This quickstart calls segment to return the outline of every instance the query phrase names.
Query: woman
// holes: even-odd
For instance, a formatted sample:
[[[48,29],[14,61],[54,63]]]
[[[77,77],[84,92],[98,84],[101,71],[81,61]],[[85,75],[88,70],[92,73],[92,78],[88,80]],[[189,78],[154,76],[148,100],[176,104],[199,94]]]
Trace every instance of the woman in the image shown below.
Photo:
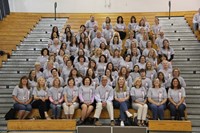
[[[41,51],[41,55],[36,59],[36,62],[40,62],[41,68],[43,68],[44,70],[44,66],[47,61],[48,61],[49,55],[49,50],[47,48],[43,48]]]
[[[29,80],[28,78],[29,87],[31,87],[31,89],[32,89],[37,86],[37,80],[36,71],[35,70],[31,70],[29,74],[29,78],[28,76]]]
[[[117,23],[115,25],[114,30],[118,32],[120,35],[120,39],[123,39],[121,40],[125,39],[126,35],[126,26],[123,20],[123,17],[122,16],[118,16],[117,19]]]
[[[28,81],[28,77],[24,76],[20,79],[19,85],[15,86],[14,91],[13,89],[12,95],[14,102],[14,109],[18,111],[19,111],[18,114],[18,119],[23,119],[27,118],[27,117],[31,111],[32,109],[32,108],[31,104],[30,104],[32,100],[32,91],[29,86]]]
[[[145,88],[143,87],[142,86],[142,82],[141,77],[140,79],[139,77],[134,80],[134,84],[132,85],[135,87],[132,87],[130,92],[132,99],[132,108],[136,110],[137,110],[137,114],[138,126],[145,126],[145,122],[147,114],[148,108],[147,103],[146,105],[147,100],[146,95],[147,93]]]
[[[98,77],[96,77],[94,72],[92,68],[88,68],[87,72],[86,73],[86,77],[90,77],[92,81],[92,85],[96,88],[99,84],[99,80]]]
[[[69,74],[69,76],[64,80],[67,81],[68,81],[68,78],[74,78],[75,82],[75,85],[78,87],[82,86],[81,85],[82,79],[83,78],[79,76],[81,75],[79,74],[77,69],[76,68],[72,68]],[[66,84],[67,84],[67,83],[66,82]]]
[[[114,36],[113,39],[114,40],[110,42],[110,51],[113,56],[113,54],[115,49],[117,49],[121,51],[122,49],[122,45],[119,40],[119,37],[118,36]]]
[[[102,50],[100,48],[96,48],[94,51],[94,55],[90,58],[96,61],[94,62],[98,62],[99,60],[99,58],[102,54]]]
[[[153,88],[150,88],[148,91],[147,98],[148,96],[149,107],[153,114],[153,120],[157,120],[159,118],[161,120],[165,119],[164,118],[164,111],[166,107],[167,95],[165,88],[162,88],[160,83],[159,79],[154,79],[153,84]]]
[[[124,55],[124,60],[122,60],[121,64],[120,62],[120,67],[125,66],[129,72],[132,71],[133,67],[133,64],[131,60],[131,54],[128,54]]]
[[[54,119],[58,119],[62,116],[60,116],[61,112],[61,106],[64,98],[63,97],[63,88],[61,86],[60,80],[58,77],[53,80],[53,85],[49,90],[49,94],[50,106],[52,110],[52,118]]]
[[[88,68],[87,69],[88,63],[86,61],[85,57],[82,55],[81,55],[78,57],[78,61],[75,65],[75,66],[82,77],[84,77]]]
[[[184,117],[185,117],[184,112],[186,108],[185,97],[186,97],[185,90],[183,87],[182,88],[180,82],[178,78],[173,78],[171,84],[171,88],[169,88],[168,95],[169,102],[169,106],[171,118],[173,120],[185,120]]]
[[[130,23],[128,25],[128,29],[131,33],[132,30],[132,32],[136,32],[138,29],[139,28],[137,23],[136,18],[135,16],[131,16],[130,21]]]
[[[162,87],[166,89],[167,87],[167,80],[166,82],[165,77],[163,73],[162,72],[158,72],[157,74],[157,78],[158,78],[161,84],[161,88]]]
[[[99,58],[98,67],[97,65],[98,76],[101,77],[105,72],[105,71],[107,64],[107,59],[105,55],[101,55]]]
[[[64,63],[63,58],[65,55],[65,51],[62,49],[60,49],[57,56],[55,58],[56,62],[60,65],[59,66],[63,64]]]
[[[106,44],[103,42],[101,44],[100,42],[100,47],[98,47],[102,50],[102,54],[105,55],[108,60],[109,60],[110,56],[111,56],[110,53],[110,52],[107,48]]]
[[[111,86],[112,87],[116,85],[114,84],[116,84],[112,75],[112,73],[110,69],[106,69],[105,71],[105,75],[107,78],[107,84]],[[102,80],[102,79],[101,78],[101,80]]]
[[[82,111],[81,112],[81,117],[79,121],[78,120],[78,125],[79,125],[83,124],[85,120],[89,117],[94,108],[95,103],[94,102],[95,90],[93,86],[91,86],[92,82],[91,78],[87,77],[86,76],[83,80],[82,85],[79,89],[79,93],[80,105]]]
[[[72,119],[74,114],[75,109],[78,109],[79,105],[78,100],[78,87],[75,86],[75,82],[74,78],[69,78],[67,82],[68,82],[67,86],[64,89],[64,100],[65,102],[63,103],[63,107],[65,115],[67,119]]]
[[[130,74],[130,75],[132,79],[132,81],[136,81],[134,80],[138,77],[140,77],[140,73],[139,70],[140,70],[138,65],[134,65],[133,70]]]
[[[164,39],[163,42],[163,48],[162,46],[159,52],[159,56],[160,55],[164,54],[167,55],[167,60],[171,62],[173,60],[174,56],[174,49],[168,45],[170,45],[170,44],[168,39]]]
[[[119,70],[121,60],[122,62],[123,60],[123,59],[120,54],[120,50],[116,49],[115,48],[113,55],[114,56],[111,56],[110,60],[113,64],[115,69],[118,70]]]
[[[53,82],[55,78],[59,78],[60,82],[60,86],[64,87],[62,86],[64,86],[64,82],[63,78],[59,76],[59,73],[57,69],[55,68],[54,67],[51,71],[52,76],[47,79],[47,85],[49,88],[53,86]]]
[[[34,108],[38,108],[39,110],[40,115],[41,119],[45,119],[49,120],[51,118],[48,115],[49,105],[50,104],[48,98],[47,91],[48,89],[45,84],[45,79],[42,77],[38,79],[37,82],[37,86],[34,88],[33,93],[34,102],[32,103],[32,107]]]
[[[132,79],[130,75],[129,76],[129,72],[125,66],[121,67],[121,68],[119,72],[119,77],[124,77],[126,85],[130,88],[132,87]]]
[[[69,74],[73,67],[72,61],[71,60],[67,60],[66,63],[65,67],[63,67],[61,74],[61,76],[64,80],[69,76]],[[67,81],[65,81],[65,82],[66,82]]]
[[[140,69],[146,69],[146,57],[143,55],[142,54],[139,58],[139,62],[135,64],[138,65]]]
[[[112,29],[112,26],[110,17],[106,17],[105,22],[103,22],[102,26],[102,30],[106,29],[106,25],[109,24],[110,25],[110,29]]]
[[[129,88],[126,84],[125,82],[125,78],[123,77],[119,77],[117,82],[116,87],[114,91],[114,95],[115,95],[114,99],[115,99],[113,102],[115,108],[119,108],[120,110],[120,117],[121,123],[120,121],[120,126],[124,126],[124,121],[128,118],[132,117],[133,116],[128,110],[129,106],[130,108],[129,96],[130,96],[129,92]]]
[[[157,76],[157,73],[153,67],[151,63],[152,62],[147,62],[146,65],[146,77],[152,80],[153,82],[153,78],[154,80]]]

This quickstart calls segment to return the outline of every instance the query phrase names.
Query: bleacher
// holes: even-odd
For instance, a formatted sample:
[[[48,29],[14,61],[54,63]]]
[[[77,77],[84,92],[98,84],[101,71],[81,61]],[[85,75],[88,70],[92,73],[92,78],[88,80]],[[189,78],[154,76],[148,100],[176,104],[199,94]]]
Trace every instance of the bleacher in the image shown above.
[[[47,18],[55,16],[53,14],[49,14],[23,13],[11,13],[11,15],[10,15],[3,20],[5,21],[0,22],[0,49],[4,50],[12,55],[12,51],[17,49],[16,48],[30,32],[40,20],[42,18]],[[154,22],[155,15],[156,16],[167,16],[168,14],[169,13],[164,13],[160,12],[162,13],[124,13],[118,14],[112,13],[114,14],[93,14],[95,17],[99,25],[99,30],[101,30],[101,24],[105,21],[105,17],[108,16],[112,19],[112,24],[116,24],[116,18],[120,15],[124,17],[125,24],[128,25],[128,24],[130,20],[130,16],[134,15],[137,19],[137,23],[143,16],[145,16],[150,24],[151,26]],[[69,18],[68,22],[65,25],[65,26],[61,32],[61,36],[64,31],[64,29],[68,24],[71,25],[72,29],[76,33],[77,33],[81,24],[85,24],[85,21],[88,20],[91,14],[57,14],[58,18],[67,17]],[[171,16],[185,16],[185,18],[192,29],[192,17],[195,12],[172,12]],[[39,118],[39,111],[34,109],[32,113],[31,112],[30,117]],[[17,124],[21,125],[22,124],[27,123],[26,119],[25,121],[18,121],[16,124],[16,121],[8,121],[17,125],[16,127],[19,129],[19,127]],[[188,123],[189,121],[186,122],[181,125],[181,121],[178,126],[181,126],[188,127],[187,130],[189,131],[191,123]],[[109,119],[107,111],[103,111],[102,115],[101,113],[101,118],[105,119]],[[152,131],[154,130],[156,131],[162,129],[154,129],[155,127],[160,127],[157,125],[164,125],[158,121],[156,121],[156,126],[154,124]],[[3,60],[4,63],[7,59],[7,55],[0,57],[0,67]],[[165,119],[170,119],[170,117],[169,110],[165,110]],[[80,110],[77,110],[74,117],[76,119],[80,118]],[[119,118],[119,110],[114,110],[115,118]],[[39,122],[41,125],[44,122],[36,121],[35,124],[37,128],[42,128],[37,126]],[[164,124],[167,128],[168,124],[173,123],[170,121],[163,121],[167,123],[166,125]],[[195,34],[200,41],[200,35],[199,33],[195,33]],[[153,116],[152,115],[150,111],[148,113],[151,118]],[[132,109],[130,112],[135,113],[136,111]],[[73,120],[72,124],[74,129],[75,125]],[[33,125],[32,121],[27,125]],[[186,120],[187,118],[187,111],[185,112],[186,116]],[[60,123],[64,122],[61,119]],[[178,125],[174,123],[175,127]],[[49,128],[48,127],[48,126],[44,128],[45,129]],[[188,125],[184,126],[184,124]],[[20,130],[24,130],[22,129],[20,128]],[[53,130],[57,130],[59,129],[55,129]],[[127,32],[128,34],[128,29]]]

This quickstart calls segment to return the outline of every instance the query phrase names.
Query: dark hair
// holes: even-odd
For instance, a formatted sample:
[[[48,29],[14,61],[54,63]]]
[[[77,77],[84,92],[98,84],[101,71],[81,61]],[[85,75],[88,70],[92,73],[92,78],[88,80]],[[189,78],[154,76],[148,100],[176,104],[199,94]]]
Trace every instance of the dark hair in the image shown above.
[[[158,72],[157,77],[160,81],[159,77],[160,73],[163,77],[162,81],[164,84],[165,80],[165,77],[163,73],[164,72]]]
[[[141,58],[144,57],[146,63],[146,57],[143,55],[142,54],[139,58],[139,61],[138,62],[140,63]]]
[[[107,57],[106,56],[102,54],[101,56],[100,54],[99,61],[100,62],[102,55],[105,59],[105,62],[103,63],[107,63]]]
[[[66,42],[69,41],[71,41],[72,37],[72,33],[69,31],[66,32]],[[70,33],[70,37],[69,38],[67,34]]]
[[[36,70],[31,70],[29,73],[28,79],[31,81],[33,81],[37,82],[37,79],[36,74],[33,80],[31,76],[31,75],[33,71],[34,71]]]
[[[105,70],[105,74],[107,77],[106,72],[107,70],[110,71],[110,76],[109,77],[112,82],[113,80],[112,75],[112,71],[109,69],[107,69]]]
[[[143,25],[140,23],[145,20],[143,19],[141,19],[139,22],[139,26],[145,27],[145,21]]]
[[[73,37],[71,37],[70,45],[72,48],[73,44],[72,39],[75,38],[75,44],[77,47],[77,39],[74,35]]]
[[[119,44],[119,36],[114,36],[113,39],[113,45],[114,43],[114,38],[117,37],[118,41],[117,39],[117,44]]]
[[[79,55],[78,60],[78,62],[80,62],[80,58],[84,58],[84,63],[86,61],[85,57],[83,55]]]
[[[67,85],[69,85],[69,81],[72,80],[73,80],[74,84],[72,85],[75,85],[75,81],[73,77],[69,77],[67,81]]]
[[[126,80],[128,78],[129,74],[129,73],[126,67],[124,66],[122,66],[120,70],[118,76],[119,74],[119,78],[120,76],[125,78]],[[125,77],[122,75],[122,69],[126,69],[126,72]]]
[[[70,29],[68,31],[72,32],[71,31],[71,27],[67,26],[66,27],[64,33],[66,34],[67,33],[67,29]]]
[[[133,70],[134,72],[135,67],[138,67],[139,69],[138,71],[140,74],[140,70],[139,65],[134,65]]]
[[[178,84],[177,89],[181,89],[181,85],[179,79],[177,78],[173,78],[171,82],[171,89],[174,89],[173,81],[176,80],[178,81]]]
[[[161,56],[160,54],[160,59],[162,62],[162,57],[164,56],[168,62],[168,58],[166,54],[162,54]]]
[[[72,71],[76,70],[75,71],[77,72],[76,77],[79,77],[79,72],[78,71],[75,67],[73,68],[72,68],[70,72],[68,77],[72,77]]]
[[[107,16],[106,19],[106,21],[108,17],[109,21],[109,22],[104,21],[107,23],[110,23],[111,21],[110,17]]]
[[[86,30],[86,26],[84,25],[80,25],[80,28],[84,27],[84,32]]]
[[[66,45],[66,50],[67,48],[67,44],[64,42],[63,41],[60,47],[60,49],[64,49],[63,46]]]
[[[134,19],[134,23],[136,23],[136,17],[135,16],[131,16],[130,20],[131,24],[132,22],[133,24],[132,19]]]
[[[82,45],[83,43],[83,47],[85,50],[85,42],[80,41],[78,44],[79,48],[81,43]]]
[[[52,70],[51,68],[51,72],[52,74],[53,70],[56,70],[58,72],[57,68],[53,68]]]
[[[56,33],[57,37],[55,38],[59,38],[58,34],[56,32],[52,32],[51,35],[50,39],[51,38],[52,41],[54,39],[53,34]]]
[[[49,55],[49,51],[48,48],[43,48],[41,51],[41,55],[43,55],[43,53],[46,49],[47,51],[47,55]]]
[[[124,55],[124,59],[125,61],[126,57],[130,56],[130,58],[129,63],[131,60],[131,54],[126,54]]]
[[[52,33],[51,34],[54,32],[56,32],[56,33],[59,38],[59,33],[57,25],[56,27],[55,25],[52,29]],[[57,31],[55,31],[55,28],[57,28]]]
[[[109,69],[108,66],[110,64],[112,65],[112,69],[111,72],[115,71],[114,66],[112,62],[111,62],[107,63],[106,69]]]
[[[22,81],[24,79],[26,79],[27,80],[27,84],[26,85],[27,89],[30,89],[28,81],[28,78],[27,76],[22,76],[20,79],[20,81],[18,87],[22,89],[23,88]]]
[[[93,73],[91,77],[92,79],[95,79],[95,74],[93,69],[91,68],[88,68],[86,73],[86,77],[90,77],[89,75],[89,69],[90,69],[94,72]]]
[[[84,83],[87,78],[90,80],[90,84],[89,85],[93,84],[92,83],[92,79],[89,77],[84,77],[82,81],[82,84],[85,85],[85,83]]]
[[[91,59],[88,64],[88,68],[91,68],[91,62],[94,62],[95,64],[94,71],[96,71],[97,67],[97,65],[95,60]]]
[[[121,18],[121,23],[124,23],[123,18],[122,16],[118,16],[117,19],[117,23],[119,23],[119,19]]]
[[[146,70],[144,69],[140,69],[140,74],[143,72],[145,72],[146,75]]]
[[[166,40],[169,44],[169,41],[168,39],[164,39],[163,42],[163,47],[161,48],[165,49],[164,43]],[[170,48],[168,44],[168,46],[169,50]]]

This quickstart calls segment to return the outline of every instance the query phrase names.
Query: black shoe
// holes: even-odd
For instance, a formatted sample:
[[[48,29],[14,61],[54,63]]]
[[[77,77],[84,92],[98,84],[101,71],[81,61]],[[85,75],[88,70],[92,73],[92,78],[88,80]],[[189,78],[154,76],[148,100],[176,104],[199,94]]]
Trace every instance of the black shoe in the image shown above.
[[[77,125],[83,125],[84,121],[83,120],[79,120],[77,123]]]

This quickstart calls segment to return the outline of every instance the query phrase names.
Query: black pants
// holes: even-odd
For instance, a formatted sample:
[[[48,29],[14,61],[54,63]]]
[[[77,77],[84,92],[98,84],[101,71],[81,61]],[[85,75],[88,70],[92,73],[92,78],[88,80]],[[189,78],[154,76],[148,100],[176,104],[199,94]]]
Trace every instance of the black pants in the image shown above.
[[[121,40],[124,40],[126,36],[126,32],[120,31],[118,31],[118,32],[120,36]]]
[[[49,100],[47,100],[44,102],[41,100],[35,100],[32,104],[32,108],[36,108],[40,110],[39,111],[41,119],[46,119],[45,116],[44,112],[49,110],[49,106],[50,104]]]

